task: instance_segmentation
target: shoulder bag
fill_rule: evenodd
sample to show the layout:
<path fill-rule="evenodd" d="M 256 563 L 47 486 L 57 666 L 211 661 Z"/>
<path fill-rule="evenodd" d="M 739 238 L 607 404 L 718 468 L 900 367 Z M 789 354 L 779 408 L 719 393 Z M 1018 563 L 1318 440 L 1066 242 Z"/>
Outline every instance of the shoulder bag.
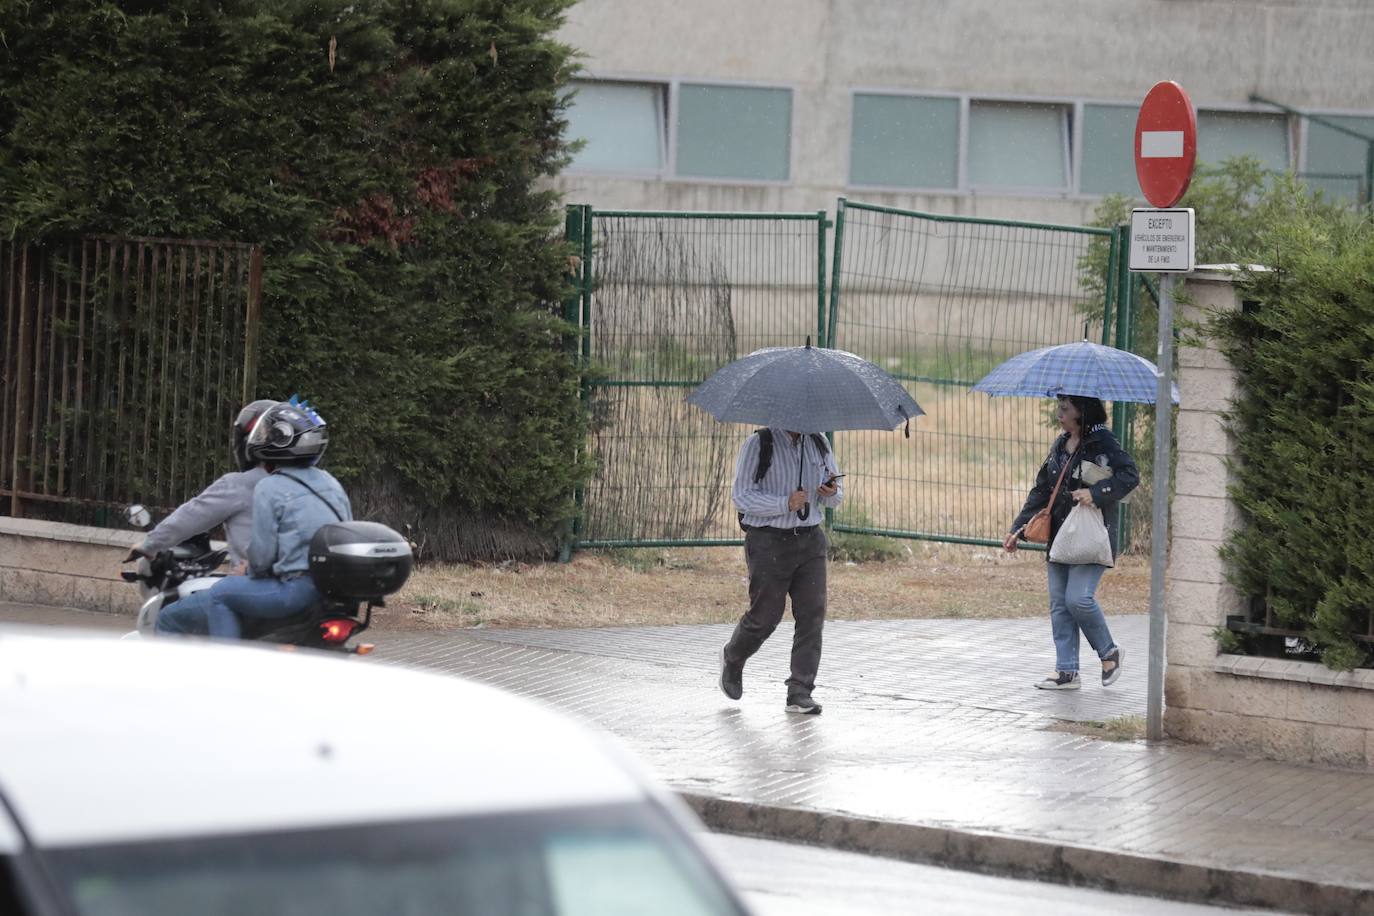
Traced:
<path fill-rule="evenodd" d="M 1076 450 L 1074 455 L 1068 456 L 1046 506 L 1037 512 L 1017 533 L 1023 535 L 1026 540 L 1033 543 L 1047 544 L 1049 540 L 1051 531 L 1051 513 L 1064 478 L 1069 468 L 1077 455 Z"/>

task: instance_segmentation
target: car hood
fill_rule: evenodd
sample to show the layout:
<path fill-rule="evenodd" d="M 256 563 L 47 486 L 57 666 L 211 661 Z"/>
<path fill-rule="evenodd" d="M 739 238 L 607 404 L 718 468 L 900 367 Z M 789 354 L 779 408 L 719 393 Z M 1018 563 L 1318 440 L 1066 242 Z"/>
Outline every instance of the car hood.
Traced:
<path fill-rule="evenodd" d="M 89 635 L 51 636 L 52 632 L 0 627 L 0 789 L 35 845 L 54 846 L 552 808 L 640 800 L 655 791 L 597 735 L 552 710 L 475 683 L 349 657 L 189 640 L 125 640 Z"/>

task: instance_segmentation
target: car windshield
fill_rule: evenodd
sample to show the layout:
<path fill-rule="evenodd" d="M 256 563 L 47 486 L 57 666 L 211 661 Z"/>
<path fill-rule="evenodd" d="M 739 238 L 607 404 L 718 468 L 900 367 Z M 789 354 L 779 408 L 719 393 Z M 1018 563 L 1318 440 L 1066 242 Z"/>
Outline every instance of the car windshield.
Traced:
<path fill-rule="evenodd" d="M 307 916 L 471 914 L 478 916 L 634 916 L 650 912 L 669 916 L 738 916 L 742 910 L 692 845 L 662 812 L 647 803 L 556 811 L 131 844 L 50 850 L 47 857 L 82 916 L 229 916 L 233 914 Z"/>

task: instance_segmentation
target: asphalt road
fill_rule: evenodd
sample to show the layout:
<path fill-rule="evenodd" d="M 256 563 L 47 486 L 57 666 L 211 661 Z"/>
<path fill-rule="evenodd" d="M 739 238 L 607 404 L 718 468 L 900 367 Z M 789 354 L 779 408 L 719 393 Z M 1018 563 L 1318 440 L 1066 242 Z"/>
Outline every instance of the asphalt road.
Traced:
<path fill-rule="evenodd" d="M 1001 916 L 1027 914 L 1053 914 L 1057 916 L 1210 916 L 1279 915 L 1274 911 L 1205 906 L 1018 879 L 1005 878 L 800 845 L 724 835 L 705 835 L 702 839 L 758 916 L 892 916 L 915 913 L 937 916 Z"/>

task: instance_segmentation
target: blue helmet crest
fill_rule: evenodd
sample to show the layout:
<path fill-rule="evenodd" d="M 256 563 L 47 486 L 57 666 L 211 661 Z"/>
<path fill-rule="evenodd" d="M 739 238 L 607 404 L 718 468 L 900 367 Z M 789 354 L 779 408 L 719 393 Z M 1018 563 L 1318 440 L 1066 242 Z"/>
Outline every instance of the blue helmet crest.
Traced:
<path fill-rule="evenodd" d="M 297 393 L 293 393 L 287 403 L 294 407 L 313 424 L 317 427 L 325 426 L 326 422 L 310 404 L 307 399 L 301 398 Z"/>

